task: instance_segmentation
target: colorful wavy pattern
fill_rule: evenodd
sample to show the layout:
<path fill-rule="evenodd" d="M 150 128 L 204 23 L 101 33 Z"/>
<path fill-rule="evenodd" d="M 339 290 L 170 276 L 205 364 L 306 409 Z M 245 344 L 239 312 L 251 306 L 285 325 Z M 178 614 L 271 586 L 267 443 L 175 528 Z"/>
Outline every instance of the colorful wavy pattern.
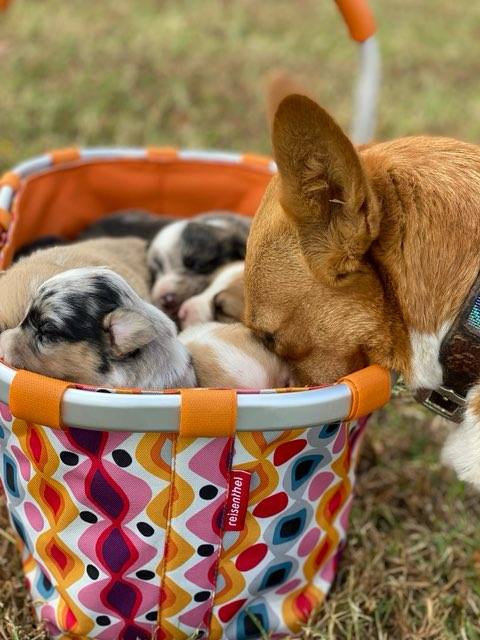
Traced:
<path fill-rule="evenodd" d="M 266 633 L 278 638 L 295 632 L 323 600 L 334 577 L 346 535 L 358 446 L 366 420 L 272 433 L 240 433 L 234 438 L 180 438 L 173 434 L 110 433 L 69 428 L 63 432 L 13 419 L 7 406 L 0 404 L 0 473 L 7 496 L 12 523 L 21 542 L 25 569 L 39 617 L 44 620 L 52 638 L 97 638 L 103 640 L 182 640 L 190 637 L 235 640 L 250 640 Z M 251 472 L 249 504 L 243 530 L 223 532 L 223 518 L 232 468 Z"/>

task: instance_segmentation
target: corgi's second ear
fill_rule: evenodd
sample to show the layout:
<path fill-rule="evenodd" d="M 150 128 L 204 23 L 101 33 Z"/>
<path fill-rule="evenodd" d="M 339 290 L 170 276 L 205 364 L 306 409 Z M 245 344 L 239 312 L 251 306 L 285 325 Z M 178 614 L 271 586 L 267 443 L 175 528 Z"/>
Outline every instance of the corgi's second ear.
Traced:
<path fill-rule="evenodd" d="M 303 253 L 311 269 L 318 278 L 332 282 L 339 281 L 344 275 L 360 270 L 366 253 L 379 232 L 380 218 L 379 208 L 358 155 L 353 145 L 330 115 L 311 99 L 303 95 L 294 94 L 285 98 L 280 104 L 275 114 L 272 135 L 274 154 L 278 167 L 281 184 L 281 203 L 286 213 L 296 224 Z"/>

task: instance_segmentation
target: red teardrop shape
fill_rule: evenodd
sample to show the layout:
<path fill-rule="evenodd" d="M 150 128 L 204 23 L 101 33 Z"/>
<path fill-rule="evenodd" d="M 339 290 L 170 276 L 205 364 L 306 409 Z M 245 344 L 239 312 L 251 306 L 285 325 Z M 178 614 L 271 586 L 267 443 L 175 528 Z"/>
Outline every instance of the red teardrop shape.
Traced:
<path fill-rule="evenodd" d="M 77 620 L 73 612 L 69 607 L 66 612 L 65 619 L 65 624 L 67 629 L 70 630 L 76 625 L 77 621 Z"/>
<path fill-rule="evenodd" d="M 257 566 L 263 559 L 267 553 L 268 549 L 267 545 L 263 543 L 259 543 L 243 551 L 237 558 L 235 565 L 239 571 L 248 571 Z"/>
<path fill-rule="evenodd" d="M 229 603 L 223 606 L 219 609 L 218 614 L 220 621 L 224 623 L 228 622 L 241 608 L 248 599 L 241 599 L 236 601 Z"/>
<path fill-rule="evenodd" d="M 314 562 L 315 566 L 318 567 L 322 566 L 325 559 L 327 555 L 330 550 L 331 545 L 328 539 L 326 539 L 321 546 L 316 555 Z"/>
<path fill-rule="evenodd" d="M 296 598 L 295 603 L 296 606 L 304 620 L 308 619 L 312 611 L 313 607 L 313 603 L 309 599 L 304 593 L 300 593 L 298 597 Z"/>
<path fill-rule="evenodd" d="M 303 439 L 299 439 L 284 443 L 278 446 L 275 451 L 273 460 L 275 467 L 283 464 L 291 458 L 303 450 L 307 443 L 307 441 Z"/>
<path fill-rule="evenodd" d="M 336 513 L 340 507 L 343 501 L 342 488 L 340 487 L 330 499 L 325 510 L 325 516 L 332 518 Z"/>
<path fill-rule="evenodd" d="M 257 505 L 253 511 L 254 517 L 265 518 L 270 517 L 284 510 L 288 503 L 288 495 L 284 492 L 280 492 L 264 499 Z"/>

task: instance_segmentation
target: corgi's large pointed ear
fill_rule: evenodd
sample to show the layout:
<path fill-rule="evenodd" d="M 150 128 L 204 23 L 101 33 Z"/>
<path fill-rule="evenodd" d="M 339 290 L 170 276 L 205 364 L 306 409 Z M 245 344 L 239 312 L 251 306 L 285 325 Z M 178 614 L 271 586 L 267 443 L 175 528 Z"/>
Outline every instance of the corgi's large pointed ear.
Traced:
<path fill-rule="evenodd" d="M 361 270 L 365 254 L 379 232 L 380 217 L 379 208 L 356 150 L 341 129 L 325 110 L 306 96 L 295 94 L 287 97 L 281 102 L 275 114 L 272 135 L 274 154 L 281 180 L 281 203 L 285 211 L 296 223 L 303 253 L 315 276 L 332 283 L 338 281 L 348 274 Z"/>

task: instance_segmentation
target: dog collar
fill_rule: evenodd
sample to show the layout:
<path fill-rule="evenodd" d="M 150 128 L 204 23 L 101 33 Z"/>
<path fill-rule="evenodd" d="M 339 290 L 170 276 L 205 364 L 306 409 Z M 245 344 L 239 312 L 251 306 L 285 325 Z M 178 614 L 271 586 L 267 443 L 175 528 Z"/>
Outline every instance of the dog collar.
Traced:
<path fill-rule="evenodd" d="M 480 276 L 479 274 L 451 328 L 441 343 L 439 358 L 443 373 L 443 384 L 434 390 L 422 389 L 417 392 L 416 397 L 426 407 L 444 417 L 455 422 L 461 422 L 463 418 L 466 396 L 469 390 L 480 378 Z"/>

